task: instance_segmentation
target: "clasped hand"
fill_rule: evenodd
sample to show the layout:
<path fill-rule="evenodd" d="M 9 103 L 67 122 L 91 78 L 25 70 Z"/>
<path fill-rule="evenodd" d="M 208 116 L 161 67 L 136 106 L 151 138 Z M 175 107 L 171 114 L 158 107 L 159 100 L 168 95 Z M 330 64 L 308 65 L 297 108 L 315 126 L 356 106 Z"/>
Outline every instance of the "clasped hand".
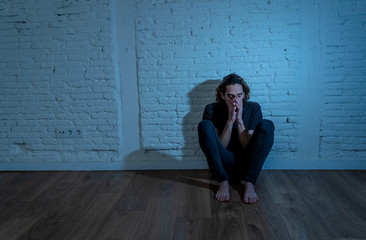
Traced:
<path fill-rule="evenodd" d="M 229 104 L 228 109 L 229 117 L 228 119 L 228 123 L 232 124 L 235 122 L 239 123 L 237 124 L 241 124 L 243 123 L 242 116 L 242 101 L 240 101 L 234 100 L 231 104 Z"/>

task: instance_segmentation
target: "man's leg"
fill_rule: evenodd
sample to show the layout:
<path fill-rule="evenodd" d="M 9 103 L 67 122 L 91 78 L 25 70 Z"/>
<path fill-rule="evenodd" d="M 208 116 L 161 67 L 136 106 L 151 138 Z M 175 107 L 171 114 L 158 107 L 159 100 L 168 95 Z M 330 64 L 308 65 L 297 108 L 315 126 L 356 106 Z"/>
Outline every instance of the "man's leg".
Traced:
<path fill-rule="evenodd" d="M 239 173 L 241 174 L 245 174 L 244 202 L 249 203 L 254 203 L 258 201 L 258 198 L 254 187 L 263 165 L 273 145 L 274 139 L 274 131 L 275 127 L 272 121 L 263 119 L 265 120 L 260 121 L 256 127 L 248 145 L 244 150 L 239 153 L 240 159 L 244 160 L 244 164 L 239 167 L 246 172 Z"/>
<path fill-rule="evenodd" d="M 199 141 L 201 148 L 205 155 L 210 169 L 213 173 L 215 177 L 220 183 L 218 192 L 215 194 L 215 198 L 220 201 L 230 201 L 229 186 L 228 180 L 229 178 L 227 170 L 231 170 L 234 165 L 234 155 L 223 146 L 219 137 L 212 122 L 208 120 L 203 120 L 198 124 Z"/>

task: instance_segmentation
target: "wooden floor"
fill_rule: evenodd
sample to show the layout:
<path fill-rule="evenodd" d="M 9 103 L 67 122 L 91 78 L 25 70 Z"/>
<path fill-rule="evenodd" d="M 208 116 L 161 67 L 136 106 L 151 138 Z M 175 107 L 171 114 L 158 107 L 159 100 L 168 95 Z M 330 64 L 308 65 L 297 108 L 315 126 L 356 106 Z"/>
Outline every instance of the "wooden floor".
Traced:
<path fill-rule="evenodd" d="M 217 188 L 217 184 L 207 170 L 173 171 L 117 171 L 95 172 L 0 172 L 0 240 L 25 239 L 63 239 L 67 240 L 78 239 L 86 240 L 93 239 L 122 239 L 126 240 L 155 239 L 159 240 L 172 239 L 281 239 L 366 239 L 366 171 L 293 171 L 263 170 L 256 186 L 260 201 L 252 206 L 242 203 L 243 187 L 240 183 L 233 184 L 231 190 L 232 200 L 228 203 L 220 203 L 212 198 Z"/>

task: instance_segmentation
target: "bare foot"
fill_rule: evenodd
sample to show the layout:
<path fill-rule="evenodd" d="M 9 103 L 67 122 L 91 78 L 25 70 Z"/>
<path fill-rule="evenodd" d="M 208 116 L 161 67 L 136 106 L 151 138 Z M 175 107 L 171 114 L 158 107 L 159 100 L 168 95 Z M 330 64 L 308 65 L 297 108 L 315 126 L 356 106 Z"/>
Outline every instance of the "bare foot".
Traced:
<path fill-rule="evenodd" d="M 245 182 L 244 187 L 244 201 L 245 203 L 249 203 L 251 204 L 256 203 L 259 199 L 255 191 L 254 184 L 250 182 Z"/>
<path fill-rule="evenodd" d="M 227 180 L 224 181 L 220 182 L 219 186 L 219 190 L 216 192 L 215 197 L 218 201 L 223 202 L 230 201 L 229 184 Z"/>

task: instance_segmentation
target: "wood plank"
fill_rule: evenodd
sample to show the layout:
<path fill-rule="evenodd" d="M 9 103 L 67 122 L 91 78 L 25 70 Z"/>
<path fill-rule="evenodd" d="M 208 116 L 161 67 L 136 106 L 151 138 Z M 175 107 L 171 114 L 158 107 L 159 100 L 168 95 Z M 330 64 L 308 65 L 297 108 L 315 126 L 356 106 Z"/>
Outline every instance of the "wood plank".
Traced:
<path fill-rule="evenodd" d="M 103 173 L 105 173 L 102 178 L 102 183 L 99 189 L 98 188 L 98 193 L 121 193 L 125 191 L 125 188 L 129 185 L 131 181 L 135 176 L 136 175 L 135 171 L 110 171 L 106 172 Z"/>
<path fill-rule="evenodd" d="M 23 219 L 24 214 L 25 210 L 31 203 L 30 201 L 11 201 L 3 202 L 5 201 L 0 201 L 0 227 L 4 225 L 5 224 L 7 224 L 10 219 L 15 218 Z M 33 218 L 28 218 L 31 219 Z"/>
<path fill-rule="evenodd" d="M 65 205 L 67 206 L 51 208 L 52 209 L 48 210 L 48 214 L 46 214 L 42 217 L 37 220 L 27 231 L 19 232 L 23 234 L 16 240 L 40 239 L 60 239 L 63 235 L 70 227 L 75 222 L 70 221 L 70 216 L 73 216 L 73 213 L 77 211 L 76 207 Z"/>
<path fill-rule="evenodd" d="M 91 172 L 88 171 L 84 172 L 73 172 L 72 175 L 77 175 L 77 180 L 73 182 L 74 186 L 71 191 L 68 191 L 62 198 L 66 205 L 67 203 L 71 204 L 75 203 L 79 204 L 88 203 L 95 197 L 100 188 L 102 188 L 103 180 L 104 176 L 109 173 L 101 171 L 97 171 Z"/>
<path fill-rule="evenodd" d="M 116 210 L 124 212 L 133 211 L 144 211 L 147 209 L 150 197 L 159 197 L 160 195 L 157 189 L 158 188 L 157 183 L 151 175 L 146 171 L 136 171 L 136 174 L 125 189 L 122 196 L 119 200 L 116 205 Z"/>
<path fill-rule="evenodd" d="M 205 223 L 205 226 L 203 226 L 201 235 L 205 235 L 209 237 L 203 239 L 249 239 L 249 232 L 245 220 L 246 219 L 245 212 L 245 205 L 240 201 L 231 201 L 226 203 L 222 203 L 214 199 L 211 199 L 211 217 L 208 222 Z"/>
<path fill-rule="evenodd" d="M 184 185 L 179 203 L 173 239 L 203 239 L 201 240 L 212 238 L 212 234 L 207 232 L 207 223 L 210 222 L 211 212 L 211 201 L 214 197 L 214 193 L 218 190 L 217 182 L 211 179 L 211 175 L 201 171 L 186 171 L 180 180 Z"/>
<path fill-rule="evenodd" d="M 348 237 L 361 238 L 366 236 L 366 206 L 365 191 L 359 191 L 363 187 L 356 188 L 358 184 L 364 185 L 364 182 L 357 183 L 354 181 L 349 182 L 349 178 L 348 174 L 344 175 L 344 172 L 334 171 L 321 171 L 323 172 L 313 173 L 319 181 L 322 186 L 327 186 L 323 188 L 329 193 L 331 201 L 335 202 L 338 209 L 336 213 L 340 215 L 337 219 L 333 219 L 333 225 L 338 226 L 336 230 L 340 231 L 336 237 Z M 343 220 L 346 225 L 342 226 Z"/>
<path fill-rule="evenodd" d="M 21 200 L 24 201 L 28 201 L 33 199 L 37 197 L 43 190 L 49 186 L 61 176 L 61 173 L 41 172 L 26 172 L 21 174 L 17 177 L 12 179 L 12 180 L 7 182 L 7 187 L 8 191 L 2 194 L 2 201 L 17 201 Z"/>
<path fill-rule="evenodd" d="M 74 189 L 79 185 L 74 184 L 80 182 L 83 176 L 79 173 L 73 172 L 64 173 L 64 171 L 61 176 L 47 188 L 25 208 L 22 217 L 31 218 L 41 218 L 46 216 L 50 214 L 56 210 L 56 209 L 65 207 L 66 205 L 70 205 L 66 200 Z"/>
<path fill-rule="evenodd" d="M 263 179 L 260 177 L 256 184 L 256 190 L 259 200 L 257 204 L 246 204 L 244 207 L 244 211 L 246 224 L 249 232 L 250 239 L 278 239 L 280 240 L 291 239 L 291 238 L 280 216 L 280 214 L 270 195 L 270 193 Z M 266 175 L 266 171 L 262 171 L 262 175 Z"/>
<path fill-rule="evenodd" d="M 26 173 L 18 173 L 19 179 L 14 179 L 10 181 L 7 181 L 8 187 L 6 188 L 10 189 L 11 194 L 4 193 L 2 194 L 7 194 L 3 201 L 0 201 L 0 225 L 7 221 L 11 217 L 15 218 L 28 219 L 37 218 L 39 217 L 31 214 L 27 214 L 28 209 L 31 208 L 34 203 L 34 200 L 38 198 L 47 187 L 51 185 L 60 178 L 62 174 L 55 173 L 40 174 L 36 174 L 32 172 Z"/>
<path fill-rule="evenodd" d="M 7 183 L 12 179 L 18 176 L 19 176 L 20 172 L 6 172 L 0 171 L 0 193 L 1 193 L 1 189 L 6 188 L 7 188 L 9 184 Z M 0 194 L 0 200 L 1 202 L 3 196 Z"/>
<path fill-rule="evenodd" d="M 149 239 L 172 239 L 173 237 L 176 218 L 179 201 L 179 198 L 175 198 L 169 197 L 168 198 L 162 197 L 153 197 L 149 199 L 149 203 L 142 220 L 135 238 L 136 240 Z"/>
<path fill-rule="evenodd" d="M 227 203 L 220 203 L 213 198 L 218 185 L 208 170 L 165 170 L 163 171 L 122 171 L 100 172 L 48 172 L 41 174 L 30 172 L 22 172 L 0 175 L 0 193 L 5 194 L 0 202 L 0 239 L 163 239 L 313 239 L 364 239 L 366 226 L 366 171 L 285 171 L 263 170 L 256 186 L 257 193 L 260 199 L 258 203 L 253 205 L 244 204 L 242 200 L 243 185 L 239 183 L 231 185 L 231 201 Z"/>
<path fill-rule="evenodd" d="M 211 201 L 217 202 L 217 204 L 221 205 L 218 210 L 213 213 L 212 217 L 201 218 L 197 217 L 178 217 L 177 220 L 173 239 L 197 239 L 201 240 L 240 239 L 250 239 L 247 227 L 245 224 L 245 214 L 241 211 L 243 207 L 243 203 L 236 202 L 234 203 L 220 203 L 212 199 Z"/>
<path fill-rule="evenodd" d="M 37 220 L 37 219 L 14 218 L 10 218 L 8 222 L 0 227 L 0 239 L 9 240 L 13 240 L 18 239 L 19 236 L 33 225 Z"/>
<path fill-rule="evenodd" d="M 249 235 L 245 220 L 245 204 L 241 201 L 233 201 L 222 203 L 210 197 L 211 212 L 210 217 L 188 216 L 177 218 L 176 227 L 174 235 L 174 239 L 200 239 L 204 240 L 219 239 L 249 239 Z"/>
<path fill-rule="evenodd" d="M 353 170 L 351 171 L 337 171 L 336 173 L 341 175 L 341 177 L 346 184 L 354 191 L 358 193 L 356 194 L 362 196 L 362 200 L 366 199 L 366 171 L 357 171 Z"/>
<path fill-rule="evenodd" d="M 199 240 L 210 239 L 214 239 L 210 233 L 207 234 L 205 229 L 206 225 L 210 220 L 210 218 L 208 217 L 192 217 L 187 216 L 183 217 L 177 217 L 175 226 L 173 239 L 176 240 L 190 240 L 195 239 Z"/>
<path fill-rule="evenodd" d="M 58 209 L 72 206 L 72 197 L 75 192 L 77 192 L 79 185 L 82 181 L 84 175 L 79 172 L 64 172 L 62 176 L 55 182 L 42 192 L 31 204 L 26 207 L 22 217 L 32 218 L 39 218 L 46 217 L 53 214 L 58 211 Z"/>
<path fill-rule="evenodd" d="M 92 207 L 94 202 L 98 195 L 96 194 L 102 182 L 101 180 L 104 173 L 102 172 L 71 172 L 66 175 L 75 176 L 73 183 L 75 186 L 69 191 L 66 190 L 66 194 L 60 199 L 53 200 L 46 204 L 49 209 L 45 208 L 41 208 L 43 212 L 42 216 L 32 227 L 29 232 L 24 234 L 20 239 L 37 239 L 41 238 L 46 239 L 62 239 Z"/>
<path fill-rule="evenodd" d="M 139 226 L 142 220 L 144 213 L 143 211 L 137 212 L 129 211 L 131 212 L 124 212 L 115 210 L 105 219 L 104 224 L 97 235 L 95 235 L 95 239 L 102 240 L 116 240 L 135 239 L 136 234 Z"/>
<path fill-rule="evenodd" d="M 331 239 L 334 240 L 365 240 L 365 238 L 333 238 L 335 239 Z"/>
<path fill-rule="evenodd" d="M 61 239 L 75 240 L 82 239 L 93 239 L 100 232 L 103 227 L 105 222 L 113 212 L 113 207 L 120 197 L 122 193 L 103 193 L 97 195 L 90 203 L 89 205 L 83 213 L 84 214 L 77 215 L 80 217 L 74 221 L 71 228 L 69 228 L 67 232 L 65 232 Z"/>
<path fill-rule="evenodd" d="M 149 177 L 154 181 L 156 182 L 155 191 L 153 195 L 152 196 L 169 198 L 167 197 L 178 198 L 179 198 L 183 189 L 184 185 L 182 182 L 182 171 L 177 170 L 171 171 L 173 170 L 159 170 L 161 171 L 153 170 L 155 171 L 151 171 L 145 172 L 147 171 L 140 172 L 140 171 L 136 174 L 142 174 Z"/>
<path fill-rule="evenodd" d="M 292 171 L 286 173 L 289 178 L 308 207 L 313 217 L 317 219 L 331 238 L 342 237 L 358 237 L 366 233 L 360 228 L 349 224 L 352 220 L 344 209 L 340 208 L 339 205 L 329 193 L 323 184 L 319 184 L 319 175 L 324 175 L 326 172 L 312 171 Z"/>
<path fill-rule="evenodd" d="M 213 192 L 208 196 L 198 193 L 194 199 L 209 199 L 209 205 L 207 202 L 205 206 L 209 206 L 212 212 L 208 215 L 203 215 L 199 210 L 197 214 L 178 214 L 175 234 L 173 239 L 221 239 L 224 237 L 230 239 L 290 239 L 289 235 L 281 219 L 278 219 L 278 212 L 276 207 L 270 198 L 268 191 L 265 196 L 266 188 L 263 181 L 258 181 L 257 186 L 257 192 L 261 200 L 258 204 L 251 205 L 243 203 L 242 197 L 244 192 L 244 185 L 238 182 L 231 185 L 231 201 L 227 203 L 221 203 L 213 199 Z M 221 230 L 221 228 L 231 229 L 229 231 Z M 215 232 L 219 224 L 220 221 L 220 228 Z M 188 192 L 192 190 L 192 186 L 190 186 Z M 215 207 L 210 206 L 212 201 Z M 186 200 L 181 201 L 187 204 Z M 189 205 L 194 205 L 195 201 Z"/>
<path fill-rule="evenodd" d="M 192 176 L 182 176 L 182 181 L 184 184 L 181 191 L 181 197 L 179 205 L 177 217 L 184 217 L 193 218 L 195 217 L 200 218 L 211 217 L 211 200 L 214 196 L 215 190 L 219 188 L 215 185 L 214 185 L 213 181 L 209 179 L 205 179 L 195 178 Z"/>
<path fill-rule="evenodd" d="M 286 171 L 267 171 L 262 177 L 270 192 L 271 196 L 279 211 L 281 217 L 292 239 L 330 239 L 330 237 L 316 218 L 312 216 L 311 211 L 301 195 L 297 192 L 297 188 L 293 184 L 291 179 L 286 175 Z"/>
<path fill-rule="evenodd" d="M 121 175 L 113 173 L 110 177 L 108 172 L 69 172 L 65 178 L 57 183 L 54 186 L 44 193 L 44 199 L 37 202 L 28 209 L 28 215 L 41 215 L 43 216 L 31 231 L 31 235 L 25 235 L 24 239 L 31 236 L 38 238 L 40 236 L 47 236 L 47 239 L 59 239 L 57 238 L 71 239 L 70 233 L 74 233 L 75 236 L 80 236 L 74 232 L 82 234 L 86 234 L 90 233 L 83 228 L 97 223 L 95 221 L 100 221 L 99 217 L 105 213 L 106 206 L 112 206 L 107 201 L 112 200 L 117 201 L 120 197 L 126 184 L 127 185 L 131 178 L 131 173 L 124 173 Z M 113 198 L 105 197 L 104 192 L 121 192 Z M 98 207 L 103 214 L 98 216 Z M 97 214 L 98 218 L 95 217 Z"/>

